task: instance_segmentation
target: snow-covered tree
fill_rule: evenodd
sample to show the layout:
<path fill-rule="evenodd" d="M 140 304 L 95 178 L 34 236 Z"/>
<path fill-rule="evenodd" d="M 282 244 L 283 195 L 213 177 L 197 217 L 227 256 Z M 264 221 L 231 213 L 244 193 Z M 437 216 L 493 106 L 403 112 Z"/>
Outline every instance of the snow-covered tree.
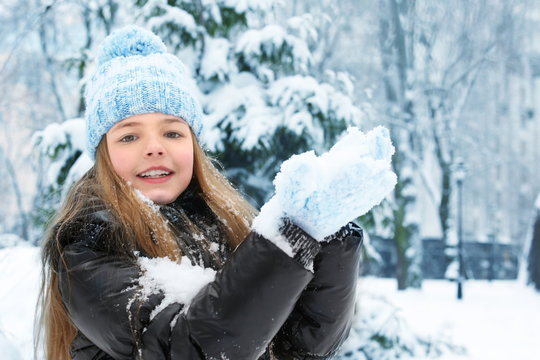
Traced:
<path fill-rule="evenodd" d="M 233 180 L 260 205 L 270 194 L 273 188 L 271 182 L 282 161 L 294 154 L 315 148 L 319 152 L 328 148 L 348 126 L 360 123 L 361 111 L 351 100 L 353 84 L 346 74 L 337 74 L 332 81 L 322 82 L 312 75 L 313 49 L 319 36 L 309 16 L 291 17 L 282 25 L 269 20 L 275 1 L 245 1 L 227 0 L 201 1 L 152 1 L 136 1 L 147 24 L 166 40 L 193 72 L 206 115 L 206 133 L 204 137 L 206 146 L 215 153 Z"/>
<path fill-rule="evenodd" d="M 36 166 L 44 167 L 43 178 L 38 178 L 38 192 L 35 198 L 33 217 L 34 226 L 42 229 L 51 219 L 59 207 L 68 190 L 92 165 L 92 161 L 84 154 L 85 136 L 85 128 L 83 119 L 78 118 L 69 120 L 60 124 L 56 123 L 50 124 L 43 130 L 35 133 L 32 140 L 36 156 L 35 155 Z"/>
<path fill-rule="evenodd" d="M 437 212 L 436 217 L 444 243 L 453 247 L 456 237 L 455 165 L 457 157 L 464 158 L 469 169 L 482 168 L 484 163 L 502 161 L 510 168 L 513 164 L 488 151 L 488 139 L 495 138 L 506 144 L 500 126 L 494 126 L 490 111 L 510 101 L 507 107 L 519 106 L 505 85 L 500 86 L 499 74 L 524 72 L 522 57 L 524 46 L 520 39 L 526 32 L 521 24 L 524 17 L 525 1 L 487 3 L 456 0 L 444 2 L 388 0 L 380 3 L 380 49 L 385 101 L 382 105 L 397 146 L 395 168 L 401 181 L 395 191 L 394 236 L 397 246 L 398 270 L 398 287 L 403 288 L 417 282 L 421 257 L 420 235 L 422 223 L 419 201 L 427 197 Z M 478 180 L 466 179 L 467 202 L 465 210 L 470 209 L 469 196 Z M 504 150 L 516 163 L 522 162 L 516 154 L 510 155 L 514 147 L 510 146 Z M 482 186 L 497 187 L 492 177 L 480 176 L 489 183 Z M 505 123 L 513 121 L 506 116 Z M 471 197 L 481 197 L 477 193 Z"/>
<path fill-rule="evenodd" d="M 57 1 L 37 0 L 13 1 L 9 0 L 0 4 L 0 85 L 0 136 L 0 169 L 6 176 L 0 187 L 11 189 L 4 192 L 4 200 L 9 216 L 1 217 L 0 228 L 30 240 L 40 236 L 40 232 L 32 233 L 31 219 L 34 213 L 32 206 L 41 200 L 33 198 L 36 193 L 36 181 L 39 189 L 45 166 L 31 162 L 31 148 L 29 140 L 34 132 L 43 129 L 47 124 L 64 121 L 82 114 L 81 91 L 80 83 L 84 81 L 86 54 L 89 47 L 93 45 L 93 38 L 107 32 L 115 23 L 118 2 L 113 0 L 97 0 Z"/>

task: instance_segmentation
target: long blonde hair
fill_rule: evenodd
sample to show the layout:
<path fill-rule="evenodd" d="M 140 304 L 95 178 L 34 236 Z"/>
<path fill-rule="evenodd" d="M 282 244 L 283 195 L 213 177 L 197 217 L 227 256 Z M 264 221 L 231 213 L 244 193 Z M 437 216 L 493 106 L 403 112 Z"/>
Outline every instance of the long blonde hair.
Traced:
<path fill-rule="evenodd" d="M 76 334 L 76 329 L 70 320 L 61 299 L 58 287 L 58 271 L 60 263 L 63 259 L 61 253 L 60 234 L 63 228 L 72 224 L 97 206 L 105 206 L 112 221 L 118 222 L 118 231 L 113 231 L 109 248 L 133 257 L 133 250 L 142 250 L 151 257 L 166 257 L 179 262 L 182 255 L 173 231 L 167 226 L 161 213 L 149 210 L 149 205 L 138 196 L 132 187 L 127 184 L 116 174 L 111 163 L 107 149 L 105 136 L 97 147 L 95 164 L 70 190 L 54 221 L 48 229 L 42 251 L 42 283 L 40 298 L 41 311 L 35 345 L 36 351 L 42 336 L 46 359 L 54 360 L 70 360 L 69 347 Z M 252 219 L 256 215 L 256 211 L 219 171 L 197 142 L 196 137 L 192 135 L 194 140 L 194 174 L 191 186 L 196 188 L 225 230 L 228 243 L 234 249 L 249 233 Z"/>

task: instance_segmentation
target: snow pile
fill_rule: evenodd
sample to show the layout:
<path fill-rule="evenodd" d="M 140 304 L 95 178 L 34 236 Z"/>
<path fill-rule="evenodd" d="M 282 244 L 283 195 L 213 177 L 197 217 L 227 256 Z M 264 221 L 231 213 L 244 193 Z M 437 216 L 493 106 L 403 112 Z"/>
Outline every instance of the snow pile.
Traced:
<path fill-rule="evenodd" d="M 0 350 L 4 359 L 13 360 L 22 360 L 23 358 L 20 353 L 17 349 L 13 344 L 13 339 L 10 339 L 10 336 L 0 331 Z M 1 328 L 2 324 L 0 324 Z"/>
<path fill-rule="evenodd" d="M 40 287 L 40 271 L 39 248 L 32 246 L 17 246 L 8 248 L 0 249 L 0 350 L 1 358 L 5 360 L 18 360 L 22 359 L 33 360 L 33 333 L 34 315 Z"/>
<path fill-rule="evenodd" d="M 260 215 L 253 221 L 253 229 L 271 240 L 280 237 L 278 233 L 280 219 L 284 216 L 290 217 L 293 222 L 319 241 L 336 232 L 344 225 L 367 212 L 381 201 L 395 186 L 397 179 L 391 168 L 391 158 L 394 151 L 387 128 L 378 127 L 366 134 L 355 128 L 350 128 L 347 134 L 326 153 L 318 157 L 313 151 L 294 156 L 283 163 L 274 181 L 276 194 L 261 210 Z"/>
<path fill-rule="evenodd" d="M 392 360 L 400 358 L 410 358 L 414 359 L 425 358 L 435 358 L 453 353 L 462 355 L 466 352 L 464 347 L 455 345 L 443 334 L 420 334 L 414 330 L 412 324 L 404 317 L 401 309 L 384 296 L 379 294 L 360 292 L 355 316 L 350 334 L 340 351 L 341 359 L 362 360 L 372 359 L 383 360 Z"/>
<path fill-rule="evenodd" d="M 216 271 L 212 269 L 193 265 L 186 257 L 182 258 L 181 262 L 177 263 L 167 258 L 151 258 L 139 257 L 139 264 L 142 270 L 142 275 L 139 279 L 139 284 L 141 288 L 138 299 L 145 299 L 151 295 L 163 292 L 164 298 L 161 303 L 151 314 L 151 319 L 171 303 L 180 303 L 185 305 L 184 311 L 186 311 L 191 301 L 200 290 L 206 285 L 215 279 Z"/>
<path fill-rule="evenodd" d="M 409 289 L 405 291 L 396 291 L 396 279 L 382 279 L 369 277 L 361 280 L 358 290 L 357 310 L 351 335 L 344 346 L 340 359 L 345 360 L 358 360 L 375 359 L 379 360 L 410 359 L 479 360 L 540 359 L 540 346 L 538 346 L 537 335 L 540 330 L 540 293 L 516 281 L 465 281 L 462 301 L 456 299 L 456 283 L 447 281 L 423 280 L 422 289 Z M 395 346 L 399 344 L 402 348 L 401 353 Z"/>

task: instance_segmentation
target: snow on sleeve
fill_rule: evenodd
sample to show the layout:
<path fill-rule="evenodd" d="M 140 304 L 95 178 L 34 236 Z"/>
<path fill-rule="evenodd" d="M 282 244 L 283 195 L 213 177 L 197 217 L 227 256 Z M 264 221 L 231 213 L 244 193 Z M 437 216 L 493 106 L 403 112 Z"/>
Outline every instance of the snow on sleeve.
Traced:
<path fill-rule="evenodd" d="M 540 193 L 539 193 L 536 199 L 535 204 L 535 208 L 538 210 L 540 210 Z"/>
<path fill-rule="evenodd" d="M 206 285 L 214 280 L 216 275 L 216 271 L 210 268 L 204 268 L 200 266 L 194 265 L 186 257 L 182 258 L 181 262 L 177 263 L 167 258 L 151 258 L 139 257 L 139 264 L 142 274 L 138 281 L 141 289 L 138 297 L 144 299 L 151 295 L 163 292 L 164 298 L 161 303 L 151 314 L 150 319 L 151 319 L 167 306 L 173 303 L 180 303 L 184 305 L 184 311 L 186 311 L 195 295 Z"/>
<path fill-rule="evenodd" d="M 283 207 L 280 201 L 275 196 L 262 206 L 260 214 L 253 221 L 252 226 L 252 230 L 261 235 L 273 243 L 284 252 L 291 257 L 295 255 L 290 244 L 280 232 L 280 228 L 282 224 L 282 219 L 285 215 L 283 211 Z"/>

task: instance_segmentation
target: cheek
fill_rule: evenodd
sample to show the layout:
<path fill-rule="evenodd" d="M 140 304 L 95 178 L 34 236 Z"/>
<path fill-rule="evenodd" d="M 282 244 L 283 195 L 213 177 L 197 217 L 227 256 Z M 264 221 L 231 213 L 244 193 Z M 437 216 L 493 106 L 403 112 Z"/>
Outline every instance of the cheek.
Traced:
<path fill-rule="evenodd" d="M 193 169 L 194 159 L 193 152 L 191 149 L 190 151 L 186 151 L 181 154 L 177 158 L 182 167 L 182 168 L 186 175 L 190 175 L 188 176 L 191 177 L 193 173 Z"/>
<path fill-rule="evenodd" d="M 125 156 L 115 156 L 114 159 L 111 155 L 111 162 L 115 171 L 118 175 L 128 181 L 128 177 L 131 172 L 132 167 L 130 166 L 131 164 L 129 160 L 129 157 Z"/>
<path fill-rule="evenodd" d="M 108 147 L 110 160 L 114 170 L 119 176 L 126 180 L 129 180 L 129 176 L 131 173 L 133 162 L 128 152 L 122 151 L 112 146 L 113 147 Z"/>

